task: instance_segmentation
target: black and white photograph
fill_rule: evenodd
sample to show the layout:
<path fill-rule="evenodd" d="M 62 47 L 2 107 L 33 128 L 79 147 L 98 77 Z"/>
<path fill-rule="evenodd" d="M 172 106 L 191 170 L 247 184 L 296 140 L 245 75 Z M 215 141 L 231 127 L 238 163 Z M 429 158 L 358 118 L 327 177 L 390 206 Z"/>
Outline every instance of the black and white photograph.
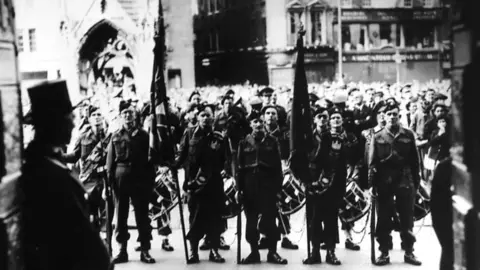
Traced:
<path fill-rule="evenodd" d="M 480 72 L 480 3 L 476 0 L 0 0 L 0 269 L 15 270 L 267 269 L 410 270 L 480 270 L 480 135 L 475 81 Z"/>

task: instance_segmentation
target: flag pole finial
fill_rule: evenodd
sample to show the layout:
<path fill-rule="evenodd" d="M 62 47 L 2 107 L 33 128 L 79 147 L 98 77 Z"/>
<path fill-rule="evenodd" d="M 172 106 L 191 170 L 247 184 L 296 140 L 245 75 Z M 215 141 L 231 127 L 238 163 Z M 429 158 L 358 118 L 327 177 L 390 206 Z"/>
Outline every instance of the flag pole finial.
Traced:
<path fill-rule="evenodd" d="M 304 35 L 305 37 L 306 32 L 305 28 L 303 24 L 304 23 L 301 23 L 299 29 L 298 34 L 303 37 Z"/>

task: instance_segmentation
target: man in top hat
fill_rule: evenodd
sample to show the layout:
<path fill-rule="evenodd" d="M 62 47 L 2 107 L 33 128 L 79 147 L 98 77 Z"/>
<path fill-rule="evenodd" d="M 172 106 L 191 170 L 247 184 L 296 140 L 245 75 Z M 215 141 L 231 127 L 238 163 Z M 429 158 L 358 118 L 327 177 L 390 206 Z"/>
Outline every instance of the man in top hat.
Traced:
<path fill-rule="evenodd" d="M 119 108 L 120 115 L 123 122 L 122 127 L 117 131 L 112 134 L 112 137 L 107 149 L 107 176 L 113 188 L 117 214 L 116 239 L 120 246 L 120 252 L 114 259 L 114 263 L 123 263 L 128 261 L 127 244 L 130 237 L 127 221 L 128 221 L 130 201 L 131 200 L 134 210 L 136 222 L 139 234 L 138 239 L 140 243 L 140 258 L 142 262 L 149 263 L 155 263 L 155 260 L 150 256 L 149 251 L 151 247 L 150 240 L 152 239 L 150 221 L 148 214 L 149 201 L 153 188 L 155 176 L 154 165 L 148 160 L 149 140 L 149 136 L 146 131 L 137 127 L 135 123 L 135 112 L 128 102 L 121 102 Z"/>
<path fill-rule="evenodd" d="M 31 105 L 31 117 L 35 132 L 34 138 L 25 151 L 25 162 L 22 169 L 21 181 L 24 198 L 22 210 L 25 248 L 24 255 L 25 269 L 47 269 L 51 270 L 80 269 L 94 269 L 105 270 L 112 268 L 106 247 L 100 237 L 98 231 L 91 225 L 85 190 L 80 182 L 72 176 L 70 170 L 62 161 L 62 147 L 70 142 L 72 130 L 74 126 L 73 121 L 72 106 L 65 81 L 53 81 L 39 84 L 28 89 Z"/>
<path fill-rule="evenodd" d="M 413 227 L 413 219 L 415 195 L 420 184 L 419 169 L 419 161 L 413 133 L 408 129 L 403 128 L 399 124 L 399 108 L 397 104 L 386 104 L 385 115 L 386 124 L 384 128 L 373 136 L 370 145 L 368 157 L 368 173 L 369 181 L 377 191 L 378 208 L 377 209 L 378 215 L 376 235 L 381 255 L 376 259 L 375 264 L 382 266 L 390 263 L 389 251 L 391 244 L 391 232 L 393 228 L 392 215 L 397 209 L 400 222 L 400 234 L 405 252 L 404 259 L 405 262 L 413 265 L 421 265 L 421 262 L 417 259 L 413 253 L 413 245 L 416 240 L 412 231 Z"/>
<path fill-rule="evenodd" d="M 251 252 L 248 256 L 241 261 L 242 264 L 253 264 L 260 263 L 260 256 L 258 243 L 260 236 L 260 232 L 264 232 L 269 242 L 268 249 L 267 262 L 275 264 L 287 264 L 287 260 L 281 257 L 277 252 L 277 243 L 280 238 L 280 232 L 276 223 L 278 195 L 281 191 L 283 179 L 281 160 L 278 142 L 275 138 L 267 134 L 264 127 L 264 122 L 260 114 L 254 111 L 249 116 L 252 133 L 248 135 L 240 142 L 238 151 L 239 171 L 238 169 L 239 192 L 239 197 L 243 202 L 246 218 L 246 240 L 250 244 Z"/>
<path fill-rule="evenodd" d="M 79 176 L 88 194 L 88 198 L 90 210 L 95 220 L 96 225 L 100 227 L 99 212 L 103 203 L 101 196 L 103 189 L 103 176 L 105 161 L 104 156 L 105 158 L 106 149 L 102 149 L 102 143 L 105 139 L 106 135 L 105 135 L 103 119 L 99 108 L 97 107 L 90 106 L 88 110 L 88 116 L 89 128 L 82 134 L 80 136 L 76 142 L 72 153 L 62 155 L 63 161 L 67 163 L 75 163 L 79 160 L 81 161 L 80 168 L 80 174 Z M 98 148 L 101 152 L 94 153 L 101 156 L 91 156 L 92 152 L 97 145 L 101 147 Z M 86 165 L 94 166 L 95 170 L 91 172 L 86 171 Z M 87 164 L 93 161 L 91 160 L 96 160 L 96 164 Z M 92 173 L 89 175 L 86 173 Z"/>

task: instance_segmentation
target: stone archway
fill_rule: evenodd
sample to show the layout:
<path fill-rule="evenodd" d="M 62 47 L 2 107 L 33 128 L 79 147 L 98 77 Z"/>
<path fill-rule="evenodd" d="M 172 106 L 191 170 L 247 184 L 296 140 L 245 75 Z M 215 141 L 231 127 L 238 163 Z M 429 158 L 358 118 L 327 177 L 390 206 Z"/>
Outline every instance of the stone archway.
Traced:
<path fill-rule="evenodd" d="M 131 40 L 132 35 L 109 20 L 103 19 L 92 26 L 79 41 L 77 52 L 80 91 L 85 94 L 91 87 L 92 83 L 100 79 L 104 82 L 112 79 L 116 87 L 122 87 L 125 82 L 125 78 L 131 78 L 131 82 L 135 76 L 135 70 L 137 55 L 136 43 Z"/>

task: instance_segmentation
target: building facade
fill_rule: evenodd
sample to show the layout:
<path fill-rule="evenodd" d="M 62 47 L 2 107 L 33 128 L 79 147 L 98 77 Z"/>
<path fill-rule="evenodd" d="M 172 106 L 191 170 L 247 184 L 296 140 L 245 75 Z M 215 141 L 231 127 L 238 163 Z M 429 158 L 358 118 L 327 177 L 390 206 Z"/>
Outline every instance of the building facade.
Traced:
<path fill-rule="evenodd" d="M 343 78 L 348 81 L 386 81 L 390 82 L 415 80 L 424 81 L 437 78 L 442 78 L 448 65 L 448 56 L 443 45 L 449 34 L 442 21 L 444 11 L 439 0 L 250 0 L 246 1 L 224 0 L 198 0 L 198 12 L 194 17 L 194 25 L 196 38 L 195 51 L 197 78 L 198 84 L 219 83 L 242 83 L 246 81 L 263 84 L 282 85 L 292 85 L 295 60 L 295 44 L 300 24 L 306 31 L 304 40 L 306 49 L 305 57 L 307 78 L 308 82 L 319 82 L 335 79 L 338 71 L 338 3 L 342 6 L 342 20 Z"/>
<path fill-rule="evenodd" d="M 46 1 L 26 0 L 16 0 L 17 18 L 17 42 L 19 50 L 19 62 L 23 89 L 43 79 L 67 79 L 73 100 L 79 100 L 90 91 L 91 85 L 100 75 L 111 74 L 120 71 L 133 79 L 137 92 L 142 98 L 147 99 L 151 81 L 153 61 L 153 48 L 154 26 L 158 16 L 158 1 L 150 0 L 49 0 L 47 5 Z M 168 87 L 183 87 L 190 88 L 195 86 L 192 9 L 191 0 L 163 0 L 166 29 L 167 56 L 166 71 Z"/>

